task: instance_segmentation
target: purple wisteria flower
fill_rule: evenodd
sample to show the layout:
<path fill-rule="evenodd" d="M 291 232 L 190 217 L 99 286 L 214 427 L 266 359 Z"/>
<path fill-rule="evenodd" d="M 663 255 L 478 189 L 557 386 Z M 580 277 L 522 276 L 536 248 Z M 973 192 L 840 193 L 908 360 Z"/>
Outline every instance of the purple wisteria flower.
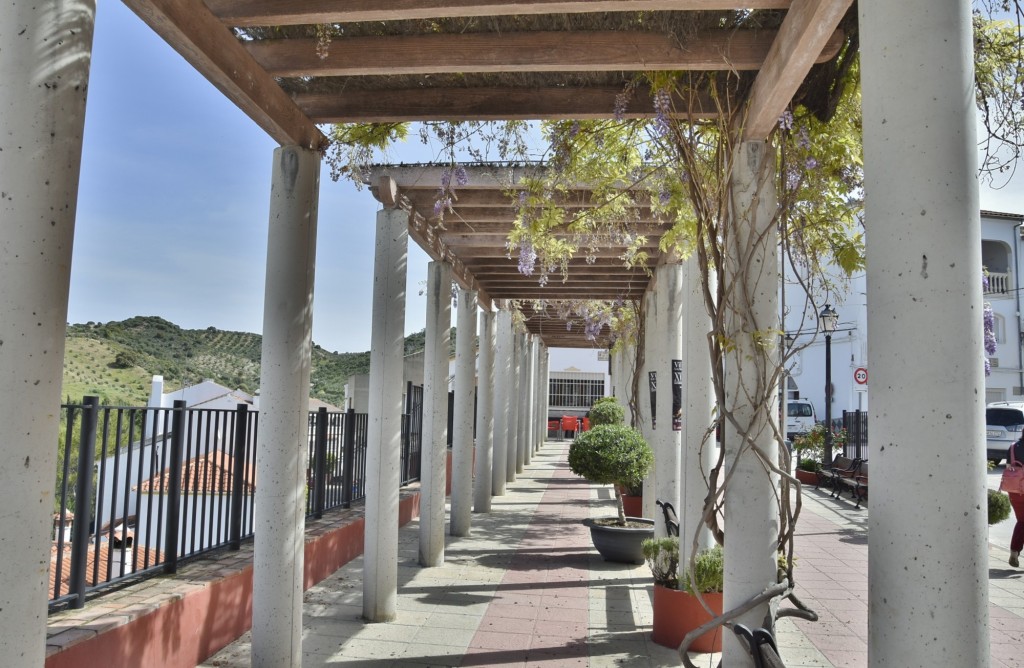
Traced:
<path fill-rule="evenodd" d="M 984 331 L 984 348 L 987 355 L 994 355 L 996 352 L 996 340 L 994 330 L 994 315 L 992 307 L 989 303 L 985 303 L 983 309 Z"/>
<path fill-rule="evenodd" d="M 528 241 L 521 244 L 518 261 L 518 269 L 521 274 L 527 276 L 531 276 L 534 271 L 537 258 L 537 254 L 532 244 Z"/>
<path fill-rule="evenodd" d="M 805 167 L 807 171 L 811 171 L 817 168 L 819 162 L 813 157 L 808 157 L 805 162 Z"/>
<path fill-rule="evenodd" d="M 779 117 L 778 124 L 781 130 L 791 130 L 793 126 L 794 120 L 792 112 L 787 110 Z"/>
<path fill-rule="evenodd" d="M 666 136 L 671 130 L 671 123 L 669 119 L 669 115 L 672 109 L 672 103 L 670 94 L 667 89 L 661 89 L 654 93 L 653 101 L 656 114 L 655 119 L 655 131 L 658 136 Z"/>
<path fill-rule="evenodd" d="M 627 108 L 630 100 L 630 96 L 628 92 L 623 92 L 616 94 L 613 111 L 615 120 L 619 121 L 623 120 Z"/>

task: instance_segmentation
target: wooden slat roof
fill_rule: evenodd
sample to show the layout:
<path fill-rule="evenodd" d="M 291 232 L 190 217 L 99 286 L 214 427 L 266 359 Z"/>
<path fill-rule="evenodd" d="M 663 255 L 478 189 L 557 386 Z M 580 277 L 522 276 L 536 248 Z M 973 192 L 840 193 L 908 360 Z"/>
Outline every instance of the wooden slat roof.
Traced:
<path fill-rule="evenodd" d="M 434 165 L 377 165 L 368 170 L 365 180 L 380 200 L 382 187 L 391 189 L 382 201 L 387 201 L 395 189 L 398 206 L 409 212 L 409 235 L 433 259 L 451 262 L 457 282 L 463 287 L 478 291 L 480 304 L 489 308 L 493 302 L 515 301 L 524 315 L 526 328 L 550 347 L 605 347 L 609 344 L 607 327 L 594 341 L 584 338 L 580 316 L 560 314 L 562 304 L 584 300 L 627 301 L 642 298 L 650 282 L 650 270 L 661 259 L 657 244 L 670 222 L 655 219 L 642 201 L 648 194 L 638 193 L 637 214 L 646 221 L 634 227 L 648 238 L 643 248 L 648 255 L 647 266 L 628 266 L 624 259 L 625 243 L 605 240 L 599 249 L 592 251 L 582 248 L 563 274 L 560 268 L 550 274 L 543 285 L 539 279 L 540 272 L 525 276 L 518 268 L 518 251 L 508 249 L 508 236 L 515 222 L 517 183 L 536 166 L 462 165 L 468 176 L 468 185 L 458 188 L 451 209 L 440 216 L 434 213 L 442 168 Z M 585 187 L 569 193 L 565 199 L 578 208 L 593 206 Z"/>
<path fill-rule="evenodd" d="M 615 116 L 616 97 L 643 71 L 724 72 L 746 104 L 743 139 L 765 139 L 793 99 L 826 99 L 835 55 L 855 41 L 856 20 L 847 0 L 124 0 L 146 23 L 280 144 L 323 149 L 328 142 L 319 125 L 340 122 L 391 122 L 425 120 L 597 119 Z M 542 288 L 535 279 L 518 274 L 503 242 L 515 216 L 507 194 L 496 183 L 461 188 L 455 212 L 446 215 L 444 228 L 430 222 L 439 179 L 405 170 L 378 170 L 396 178 L 410 216 L 412 237 L 433 257 L 453 259 L 460 284 L 480 290 L 482 301 L 591 298 L 628 299 L 641 295 L 649 283 L 646 272 L 625 267 L 614 245 L 570 264 L 568 281 L 553 280 Z M 524 307 L 530 330 L 541 334 L 548 345 L 593 345 L 548 310 L 537 314 Z M 690 100 L 675 100 L 677 118 L 707 118 L 716 113 L 709 91 Z M 649 238 L 651 263 L 658 261 L 656 244 L 664 225 L 640 204 L 633 220 Z M 638 85 L 621 113 L 627 117 L 652 116 L 650 90 Z M 567 206 L 588 206 L 585 191 L 568 198 Z"/>

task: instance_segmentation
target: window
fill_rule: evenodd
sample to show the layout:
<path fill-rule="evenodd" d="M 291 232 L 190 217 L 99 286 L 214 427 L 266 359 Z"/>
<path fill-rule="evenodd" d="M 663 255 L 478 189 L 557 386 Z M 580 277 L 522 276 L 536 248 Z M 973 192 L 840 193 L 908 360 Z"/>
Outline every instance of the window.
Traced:
<path fill-rule="evenodd" d="M 549 382 L 549 403 L 552 408 L 562 408 L 589 409 L 596 400 L 604 396 L 604 379 L 551 378 Z"/>

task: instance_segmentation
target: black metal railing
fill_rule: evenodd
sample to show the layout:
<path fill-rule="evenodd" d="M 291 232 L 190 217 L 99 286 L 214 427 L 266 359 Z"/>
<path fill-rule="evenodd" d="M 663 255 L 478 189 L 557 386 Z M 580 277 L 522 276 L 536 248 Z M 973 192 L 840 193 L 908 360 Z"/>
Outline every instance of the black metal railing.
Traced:
<path fill-rule="evenodd" d="M 235 549 L 253 535 L 256 450 L 259 414 L 242 403 L 234 409 L 194 409 L 177 400 L 172 408 L 102 407 L 96 397 L 86 397 L 81 404 L 62 405 L 62 425 L 55 491 L 54 529 L 50 568 L 51 586 L 50 610 L 84 606 L 86 594 L 109 586 L 124 577 L 174 573 L 180 561 L 225 546 Z M 321 410 L 310 412 L 307 515 L 316 518 L 331 510 L 366 498 L 367 414 Z M 402 416 L 403 432 L 402 485 L 419 478 L 420 426 L 422 422 L 422 387 L 418 396 L 407 403 L 414 413 Z"/>
<path fill-rule="evenodd" d="M 863 459 L 868 457 L 868 414 L 860 409 L 853 411 L 843 411 L 842 422 L 841 426 L 846 430 L 846 441 L 843 454 L 850 458 Z"/>

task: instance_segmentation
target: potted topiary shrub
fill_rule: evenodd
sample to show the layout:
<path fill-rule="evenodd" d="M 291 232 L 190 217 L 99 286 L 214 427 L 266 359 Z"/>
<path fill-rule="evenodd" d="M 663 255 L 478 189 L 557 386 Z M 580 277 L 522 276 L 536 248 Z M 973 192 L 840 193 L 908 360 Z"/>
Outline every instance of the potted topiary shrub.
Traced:
<path fill-rule="evenodd" d="M 587 520 L 595 546 L 605 560 L 643 564 L 642 540 L 653 536 L 653 520 L 641 518 L 626 518 L 620 489 L 639 486 L 653 464 L 653 454 L 649 445 L 638 431 L 623 424 L 601 424 L 580 435 L 571 443 L 568 458 L 570 468 L 574 473 L 594 483 L 615 485 L 617 517 Z"/>
<path fill-rule="evenodd" d="M 625 420 L 625 413 L 624 409 L 615 397 L 602 397 L 594 402 L 588 414 L 592 426 L 597 426 L 607 424 L 624 424 Z"/>
<path fill-rule="evenodd" d="M 654 578 L 652 641 L 667 647 L 677 648 L 688 633 L 721 614 L 723 609 L 724 562 L 722 547 L 718 546 L 697 554 L 691 564 L 694 587 L 688 569 L 679 574 L 679 537 L 672 536 L 645 540 L 642 546 L 644 556 Z M 691 643 L 688 650 L 698 652 L 721 652 L 722 634 L 720 628 L 704 633 Z M 708 613 L 697 596 L 696 591 L 714 614 Z"/>
<path fill-rule="evenodd" d="M 625 424 L 625 410 L 615 397 L 603 397 L 594 402 L 588 414 L 592 426 L 598 426 L 608 424 Z M 621 496 L 626 517 L 642 517 L 642 485 L 631 486 L 633 487 L 621 486 L 617 489 Z"/>

